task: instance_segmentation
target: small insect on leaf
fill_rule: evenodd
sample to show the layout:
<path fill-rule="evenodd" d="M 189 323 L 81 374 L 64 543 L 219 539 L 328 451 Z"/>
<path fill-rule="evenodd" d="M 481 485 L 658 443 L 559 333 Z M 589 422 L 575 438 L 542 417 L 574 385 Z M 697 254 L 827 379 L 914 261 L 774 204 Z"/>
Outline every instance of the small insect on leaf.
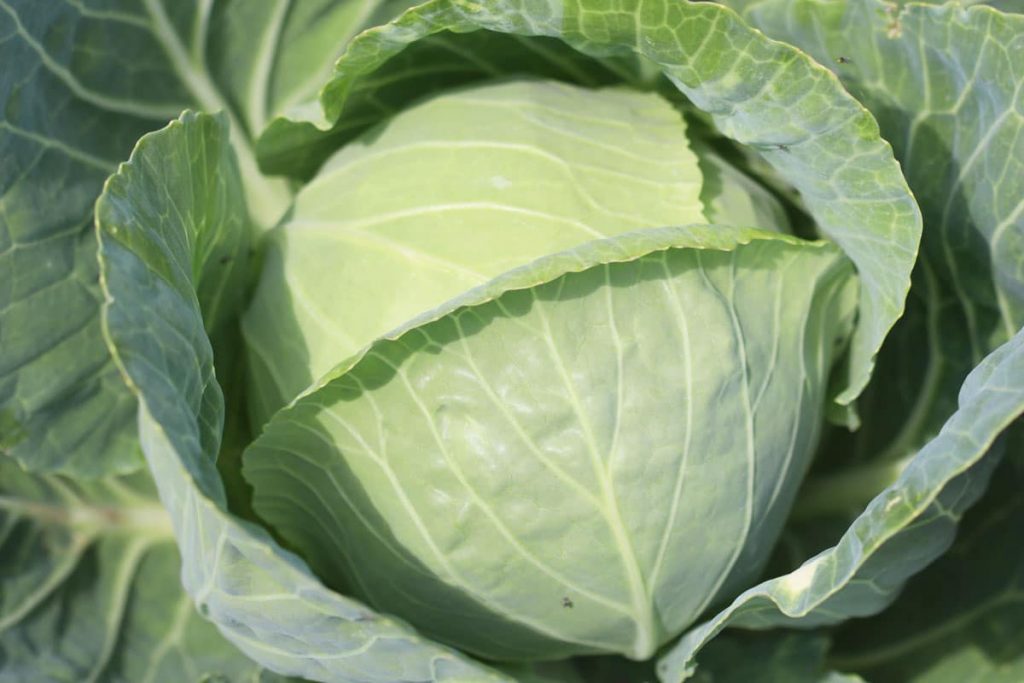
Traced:
<path fill-rule="evenodd" d="M 574 605 L 573 601 L 567 596 L 562 598 L 562 604 L 563 608 L 572 609 Z"/>

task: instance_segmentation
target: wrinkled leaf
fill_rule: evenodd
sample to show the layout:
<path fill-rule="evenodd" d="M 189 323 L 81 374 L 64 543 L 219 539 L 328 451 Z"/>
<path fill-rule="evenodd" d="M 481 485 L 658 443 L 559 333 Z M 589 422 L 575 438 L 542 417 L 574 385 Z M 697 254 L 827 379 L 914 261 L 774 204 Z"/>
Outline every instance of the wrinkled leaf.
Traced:
<path fill-rule="evenodd" d="M 895 328 L 879 359 L 877 379 L 860 404 L 865 428 L 843 449 L 853 451 L 845 460 L 894 462 L 911 453 L 936 433 L 956 407 L 956 388 L 983 356 L 1015 333 L 1024 322 L 1024 116 L 1020 96 L 1024 82 L 1024 19 L 979 6 L 968 9 L 955 5 L 892 4 L 877 0 L 858 2 L 791 0 L 761 0 L 744 4 L 744 16 L 770 36 L 796 45 L 833 70 L 843 83 L 877 118 L 884 138 L 889 140 L 923 212 L 924 225 L 920 260 L 915 269 L 907 313 Z"/>
<path fill-rule="evenodd" d="M 187 107 L 226 111 L 235 123 L 232 134 L 256 222 L 272 224 L 289 194 L 284 183 L 259 175 L 246 130 L 255 136 L 261 123 L 296 102 L 312 97 L 345 42 L 367 21 L 380 21 L 403 4 L 375 0 L 335 3 L 324 0 L 213 3 L 200 0 L 142 0 L 103 8 L 71 1 L 1 0 L 0 9 L 0 137 L 0 291 L 0 449 L 33 470 L 92 476 L 131 471 L 140 465 L 134 419 L 134 399 L 124 387 L 101 339 L 92 209 L 104 181 L 141 135 L 162 125 Z"/>

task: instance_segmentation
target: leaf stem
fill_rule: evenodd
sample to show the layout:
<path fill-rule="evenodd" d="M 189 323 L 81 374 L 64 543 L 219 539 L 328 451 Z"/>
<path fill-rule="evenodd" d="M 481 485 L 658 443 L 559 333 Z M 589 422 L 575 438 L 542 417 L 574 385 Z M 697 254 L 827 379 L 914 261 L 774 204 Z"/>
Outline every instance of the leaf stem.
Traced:
<path fill-rule="evenodd" d="M 154 34 L 166 53 L 175 71 L 201 108 L 210 112 L 223 111 L 229 120 L 231 144 L 236 153 L 246 195 L 247 206 L 254 222 L 262 228 L 268 228 L 276 224 L 291 202 L 291 192 L 285 179 L 267 177 L 260 172 L 253 147 L 239 118 L 221 95 L 202 63 L 197 64 L 193 61 L 163 8 L 157 0 L 143 0 L 152 21 Z"/>
<path fill-rule="evenodd" d="M 171 520 L 166 510 L 159 503 L 123 506 L 111 505 L 95 505 L 82 502 L 54 503 L 23 499 L 5 495 L 0 497 L 0 509 L 16 515 L 21 515 L 33 518 L 45 525 L 56 525 L 96 533 L 110 532 L 116 530 L 132 530 L 156 537 L 172 537 Z"/>

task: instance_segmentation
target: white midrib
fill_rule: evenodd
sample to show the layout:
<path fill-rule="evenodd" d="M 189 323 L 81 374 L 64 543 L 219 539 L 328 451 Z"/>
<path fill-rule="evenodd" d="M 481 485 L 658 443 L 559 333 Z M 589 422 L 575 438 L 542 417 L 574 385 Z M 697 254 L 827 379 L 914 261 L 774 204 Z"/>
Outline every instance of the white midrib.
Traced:
<path fill-rule="evenodd" d="M 626 571 L 633 611 L 633 615 L 637 628 L 633 651 L 635 657 L 644 659 L 650 656 L 658 644 L 654 617 L 648 590 L 631 541 L 626 532 L 612 482 L 604 468 L 600 468 L 597 475 L 599 479 L 601 494 L 607 511 L 606 518 Z M 597 448 L 588 426 L 584 430 L 592 448 Z"/>
<path fill-rule="evenodd" d="M 144 668 L 146 675 L 140 683 L 153 683 L 160 670 L 159 665 L 175 645 L 183 643 L 186 633 L 186 628 L 190 619 L 195 613 L 195 606 L 184 592 L 179 601 L 178 606 L 164 636 L 152 651 Z"/>
<path fill-rule="evenodd" d="M 268 103 L 268 90 L 270 79 L 270 74 L 273 64 L 273 57 L 279 41 L 281 32 L 290 4 L 290 0 L 278 0 L 271 17 L 261 39 L 257 62 L 250 80 L 247 113 L 249 120 L 249 130 L 254 137 L 265 126 Z"/>
<path fill-rule="evenodd" d="M 295 86 L 278 107 L 278 111 L 286 111 L 316 96 L 316 92 L 320 86 L 330 80 L 334 65 L 339 57 L 338 53 L 331 53 L 326 61 L 314 68 L 309 69 L 309 77 Z M 380 4 L 376 0 L 364 0 L 356 12 L 351 22 L 352 30 L 337 36 L 338 45 L 347 46 L 350 42 L 369 21 Z"/>
<path fill-rule="evenodd" d="M 60 585 L 64 582 L 77 566 L 85 549 L 94 541 L 95 537 L 92 533 L 79 533 L 73 537 L 72 542 L 67 546 L 53 565 L 48 578 L 36 587 L 27 597 L 23 597 L 20 605 L 16 605 L 0 618 L 0 633 L 22 620 L 26 615 L 30 613 Z"/>
<path fill-rule="evenodd" d="M 129 531 L 155 540 L 161 538 L 172 538 L 173 534 L 170 517 L 165 509 L 159 503 L 120 506 L 112 505 L 93 505 L 82 503 L 47 503 L 25 500 L 9 496 L 0 496 L 0 510 L 33 518 L 44 524 L 59 525 L 85 533 L 94 534 L 111 533 L 115 531 Z"/>
<path fill-rule="evenodd" d="M 165 51 L 175 72 L 203 110 L 214 112 L 223 111 L 230 122 L 230 138 L 237 157 L 244 186 L 247 204 L 252 218 L 258 225 L 265 228 L 273 226 L 291 202 L 291 193 L 285 180 L 266 177 L 260 172 L 252 145 L 245 135 L 242 125 L 215 86 L 203 65 L 192 60 L 170 21 L 159 0 L 142 0 L 153 23 L 153 33 Z"/>
<path fill-rule="evenodd" d="M 685 432 L 682 454 L 676 474 L 673 489 L 673 496 L 655 560 L 647 580 L 648 590 L 653 593 L 658 585 L 660 574 L 669 546 L 670 537 L 681 502 L 681 496 L 687 466 L 689 462 L 692 436 L 693 412 L 693 368 L 690 333 L 684 307 L 677 289 L 671 285 L 671 273 L 666 262 L 662 259 L 662 266 L 665 276 L 662 286 L 667 297 L 671 297 L 675 311 L 682 343 L 681 347 L 685 370 L 686 383 L 685 392 L 686 409 Z"/>
<path fill-rule="evenodd" d="M 398 497 L 400 503 L 407 512 L 410 519 L 447 576 L 447 580 L 455 585 L 472 585 L 450 560 L 437 544 L 424 520 L 416 510 L 415 506 L 407 494 L 405 488 L 383 454 L 372 447 L 337 415 L 329 410 L 323 413 L 336 421 L 353 437 L 382 470 Z M 484 605 L 497 610 L 508 618 L 518 622 L 542 634 L 557 640 L 567 640 L 564 636 L 543 622 L 524 615 L 510 612 L 507 607 L 493 601 L 485 594 L 477 593 Z M 365 386 L 360 383 L 360 389 L 369 400 L 373 411 L 378 420 L 382 420 L 382 414 L 372 394 L 366 392 Z M 568 638 L 568 642 L 574 642 L 598 649 L 604 649 L 607 644 L 594 641 Z M 411 389 L 407 379 L 396 367 L 396 375 Z M 437 441 L 440 437 L 434 432 L 434 437 Z M 417 405 L 422 411 L 422 402 Z"/>
<path fill-rule="evenodd" d="M 113 579 L 113 588 L 111 607 L 107 612 L 106 623 L 106 636 L 100 648 L 89 676 L 85 678 L 84 683 L 97 683 L 103 675 L 120 640 L 121 629 L 126 615 L 130 593 L 130 587 L 138 571 L 141 562 L 151 543 L 147 538 L 137 537 L 125 548 Z"/>
<path fill-rule="evenodd" d="M 733 329 L 733 335 L 736 341 L 739 364 L 742 369 L 741 397 L 745 415 L 743 427 L 747 446 L 746 451 L 747 471 L 742 532 L 728 560 L 714 583 L 707 592 L 705 598 L 692 613 L 699 616 L 710 605 L 732 573 L 747 543 L 753 524 L 754 483 L 757 475 L 756 466 L 754 419 L 750 389 L 750 371 L 745 339 L 733 299 L 736 282 L 736 251 L 730 253 L 730 280 L 733 288 L 728 297 L 711 281 L 701 259 L 701 253 L 698 249 L 696 256 L 699 272 L 709 290 L 717 294 L 723 305 L 729 312 Z"/>
<path fill-rule="evenodd" d="M 604 504 L 605 518 L 614 540 L 626 574 L 636 631 L 632 655 L 645 660 L 658 645 L 657 628 L 645 580 L 634 549 L 625 529 L 612 481 L 606 468 L 600 458 L 598 445 L 572 380 L 557 348 L 552 342 L 553 334 L 541 302 L 535 302 L 544 331 L 543 337 L 566 388 L 566 393 L 578 416 L 600 489 L 600 497 Z"/>

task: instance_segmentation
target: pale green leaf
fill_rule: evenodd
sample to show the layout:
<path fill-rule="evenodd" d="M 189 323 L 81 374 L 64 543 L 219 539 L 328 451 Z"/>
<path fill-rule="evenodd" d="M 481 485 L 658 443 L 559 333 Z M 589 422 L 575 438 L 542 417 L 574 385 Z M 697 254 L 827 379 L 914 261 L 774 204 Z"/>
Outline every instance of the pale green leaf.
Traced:
<path fill-rule="evenodd" d="M 732 595 L 756 576 L 779 530 L 818 433 L 832 355 L 850 328 L 855 292 L 848 263 L 834 246 L 719 226 L 641 231 L 583 245 L 510 272 L 397 329 L 332 372 L 323 385 L 274 417 L 244 456 L 245 477 L 255 486 L 255 510 L 308 559 L 319 575 L 444 641 L 498 660 L 563 657 L 574 653 L 617 652 L 644 659 L 692 622 L 711 602 Z"/>
<path fill-rule="evenodd" d="M 520 35 L 485 32 L 456 33 L 442 32 L 415 41 L 380 65 L 370 76 L 359 79 L 348 94 L 344 113 L 327 136 L 313 123 L 297 123 L 318 112 L 318 101 L 287 112 L 291 116 L 274 118 L 256 143 L 260 166 L 268 173 L 288 175 L 305 180 L 313 176 L 327 158 L 341 146 L 424 98 L 472 84 L 503 78 L 526 77 L 556 80 L 591 88 L 626 84 L 637 90 L 652 90 L 659 71 L 637 56 L 591 57 L 576 51 L 560 40 L 543 36 L 525 37 Z"/>
<path fill-rule="evenodd" d="M 706 222 L 700 197 L 702 185 L 697 157 L 690 151 L 682 116 L 660 96 L 621 89 L 589 90 L 549 81 L 514 81 L 463 89 L 437 96 L 406 111 L 339 151 L 299 193 L 288 220 L 274 232 L 265 254 L 259 284 L 242 322 L 250 358 L 252 423 L 262 425 L 278 410 L 338 363 L 404 322 L 509 270 L 583 242 L 645 228 Z"/>
<path fill-rule="evenodd" d="M 701 196 L 708 222 L 739 227 L 756 227 L 767 230 L 775 230 L 787 233 L 791 232 L 789 219 L 781 202 L 762 185 L 736 168 L 705 144 L 696 140 L 691 144 L 698 156 L 703 180 Z"/>
<path fill-rule="evenodd" d="M 211 201 L 232 200 L 231 189 L 238 187 L 238 175 L 232 162 L 225 121 L 205 115 L 187 114 L 161 131 L 142 137 L 129 162 L 111 179 L 97 206 L 102 282 L 107 301 L 103 311 L 104 330 L 114 357 L 139 402 L 139 429 L 142 446 L 164 505 L 169 510 L 182 557 L 184 588 L 227 638 L 251 658 L 274 671 L 325 681 L 478 681 L 508 680 L 418 635 L 407 626 L 325 588 L 295 556 L 280 548 L 263 529 L 242 521 L 227 511 L 223 486 L 214 464 L 225 409 L 213 366 L 213 351 L 203 324 L 209 312 L 201 309 L 193 290 L 205 291 L 219 276 L 215 251 L 195 248 L 241 229 L 239 222 L 207 223 L 196 218 L 209 215 Z M 194 154 L 205 158 L 208 166 L 196 165 Z"/>
<path fill-rule="evenodd" d="M 857 267 L 862 281 L 860 322 L 851 347 L 851 371 L 839 401 L 850 403 L 867 383 L 874 357 L 888 331 L 902 312 L 920 236 L 920 214 L 887 144 L 879 138 L 876 121 L 840 87 L 833 75 L 793 48 L 769 40 L 743 23 L 732 11 L 716 5 L 655 0 L 615 7 L 596 0 L 540 1 L 502 0 L 480 3 L 463 0 L 433 0 L 411 10 L 387 26 L 370 31 L 355 39 L 337 66 L 335 77 L 322 89 L 320 111 L 312 110 L 296 121 L 277 120 L 265 135 L 298 146 L 318 127 L 327 140 L 335 126 L 347 126 L 349 100 L 361 84 L 409 46 L 438 35 L 486 30 L 501 34 L 558 38 L 588 56 L 638 56 L 659 67 L 695 105 L 711 114 L 717 127 L 726 135 L 761 152 L 783 178 L 798 188 L 822 231 L 845 249 Z"/>

